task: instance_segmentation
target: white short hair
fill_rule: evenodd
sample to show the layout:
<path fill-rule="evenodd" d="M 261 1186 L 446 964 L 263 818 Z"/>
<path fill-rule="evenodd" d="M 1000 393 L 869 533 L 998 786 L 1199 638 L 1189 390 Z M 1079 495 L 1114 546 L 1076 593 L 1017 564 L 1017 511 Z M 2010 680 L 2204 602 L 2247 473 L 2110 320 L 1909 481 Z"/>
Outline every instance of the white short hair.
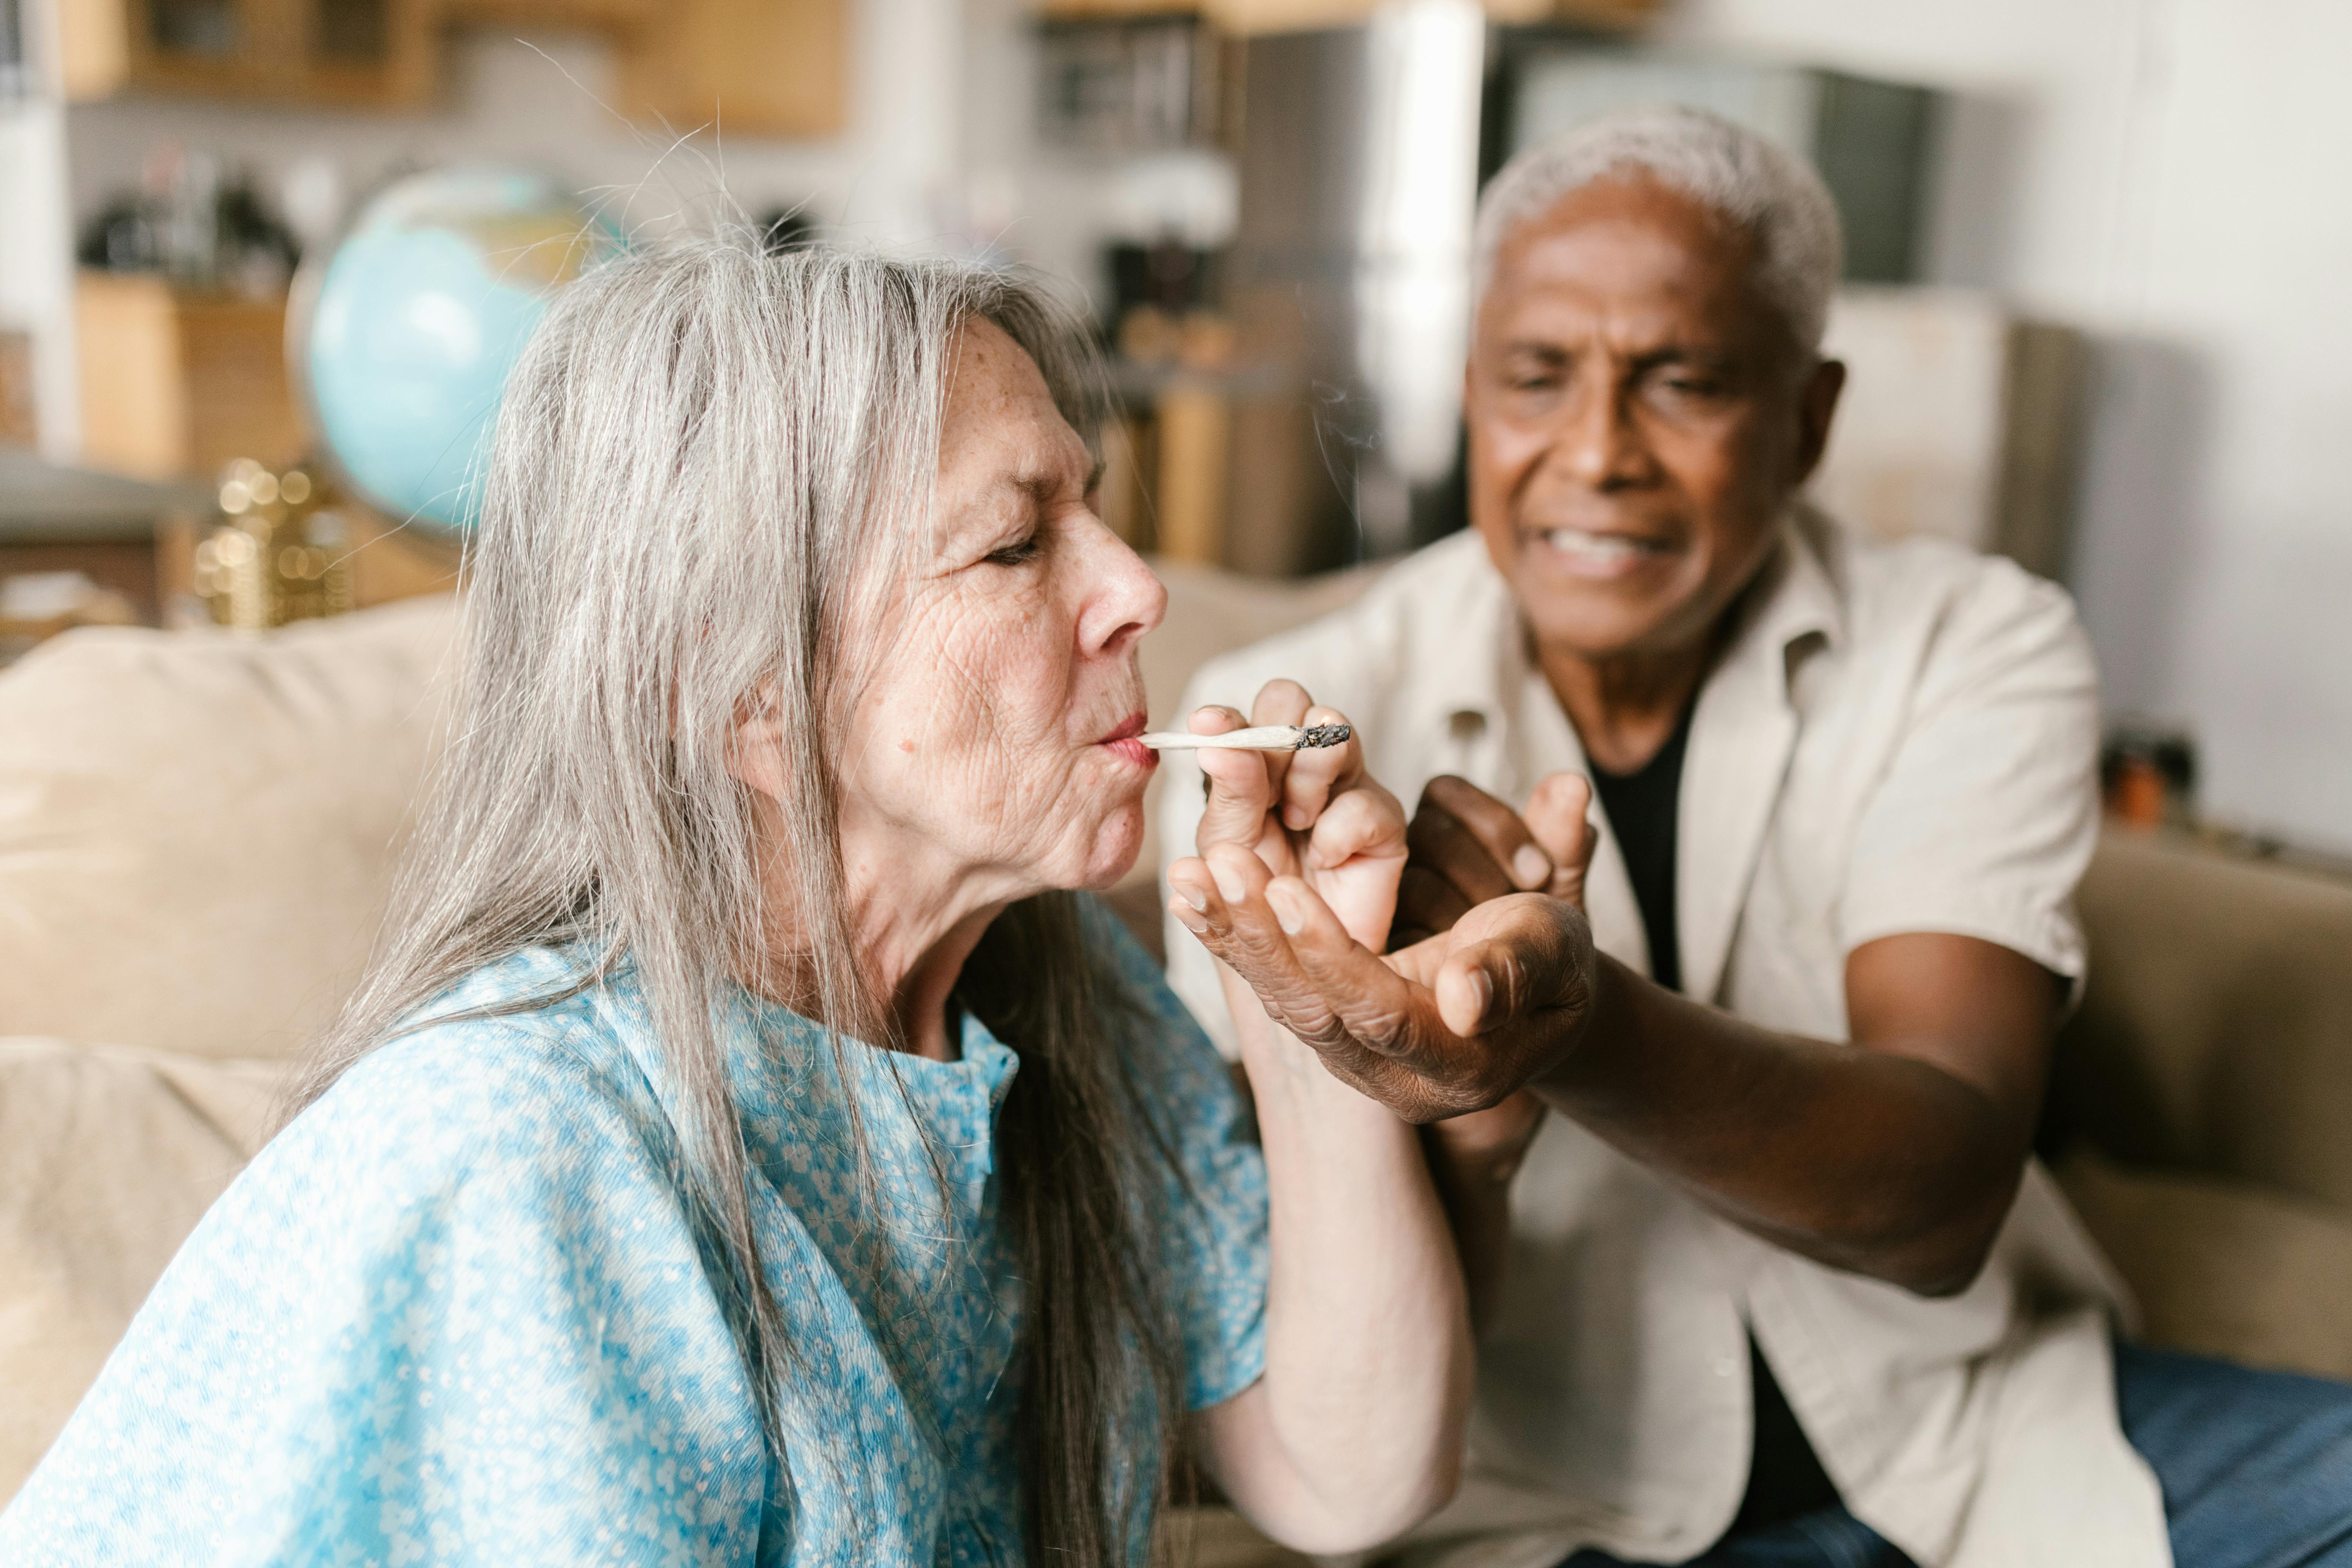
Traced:
<path fill-rule="evenodd" d="M 1546 214 L 1570 195 L 1603 179 L 1638 174 L 1684 195 L 1743 226 L 1755 240 L 1754 279 L 1764 297 L 1779 309 L 1800 346 L 1818 351 L 1843 264 L 1843 233 L 1832 197 L 1811 164 L 1765 137 L 1711 112 L 1664 105 L 1615 111 L 1517 153 L 1490 182 L 1481 199 L 1474 235 L 1476 295 L 1483 300 L 1502 245 L 1522 226 Z"/>

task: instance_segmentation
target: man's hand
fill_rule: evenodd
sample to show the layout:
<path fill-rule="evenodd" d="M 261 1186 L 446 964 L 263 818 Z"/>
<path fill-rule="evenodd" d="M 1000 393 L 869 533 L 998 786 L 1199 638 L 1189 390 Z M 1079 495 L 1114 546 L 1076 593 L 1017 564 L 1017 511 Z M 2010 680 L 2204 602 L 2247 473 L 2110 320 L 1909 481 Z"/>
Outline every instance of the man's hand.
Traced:
<path fill-rule="evenodd" d="M 1496 797 L 1456 775 L 1440 775 L 1426 784 L 1408 831 L 1409 860 L 1402 880 L 1398 912 L 1389 939 L 1391 951 L 1412 947 L 1448 930 L 1478 905 L 1518 891 L 1542 892 L 1583 909 L 1584 881 L 1598 837 L 1588 818 L 1592 791 L 1584 776 L 1562 771 L 1540 781 L 1523 816 Z M 1463 1231 L 1471 1191 L 1507 1185 L 1541 1124 L 1543 1108 L 1530 1092 L 1523 1091 L 1494 1107 L 1436 1122 L 1430 1129 L 1434 1172 Z M 1473 1279 L 1474 1301 L 1480 1296 L 1480 1280 Z M 1465 1269 L 1476 1270 L 1465 1247 Z"/>
<path fill-rule="evenodd" d="M 1233 846 L 1217 846 L 1204 858 L 1171 867 L 1172 912 L 1250 986 L 1274 1021 L 1316 1052 L 1333 1074 L 1410 1121 L 1428 1122 L 1496 1106 L 1569 1058 L 1581 1037 L 1592 999 L 1596 959 L 1583 914 L 1567 901 L 1534 894 L 1511 895 L 1477 906 L 1444 932 L 1383 959 L 1360 940 L 1301 878 L 1273 875 L 1257 857 Z"/>
<path fill-rule="evenodd" d="M 1523 816 L 1496 797 L 1456 775 L 1440 775 L 1426 784 L 1408 830 L 1409 861 L 1403 875 L 1390 948 L 1397 951 L 1449 929 L 1474 907 L 1515 892 L 1541 892 L 1583 908 L 1584 879 L 1598 837 L 1588 819 L 1592 790 L 1584 776 L 1564 772 L 1549 775 L 1538 785 Z"/>

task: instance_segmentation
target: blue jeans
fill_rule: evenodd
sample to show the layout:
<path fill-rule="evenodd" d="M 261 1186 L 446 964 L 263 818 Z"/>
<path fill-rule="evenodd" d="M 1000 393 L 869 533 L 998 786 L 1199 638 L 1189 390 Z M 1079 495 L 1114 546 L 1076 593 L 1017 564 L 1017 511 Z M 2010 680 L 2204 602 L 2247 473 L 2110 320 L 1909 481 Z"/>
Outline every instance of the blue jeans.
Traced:
<path fill-rule="evenodd" d="M 2352 1568 L 2352 1386 L 2313 1377 L 2252 1371 L 2220 1362 L 2117 1343 L 2116 1371 L 2122 1428 L 2160 1481 L 2177 1568 Z M 1914 1568 L 1910 1559 L 1843 1509 L 1830 1509 L 1722 1542 L 1692 1562 L 1691 1568 Z M 1562 1568 L 1617 1568 L 1619 1560 L 1590 1548 L 1572 1556 Z"/>

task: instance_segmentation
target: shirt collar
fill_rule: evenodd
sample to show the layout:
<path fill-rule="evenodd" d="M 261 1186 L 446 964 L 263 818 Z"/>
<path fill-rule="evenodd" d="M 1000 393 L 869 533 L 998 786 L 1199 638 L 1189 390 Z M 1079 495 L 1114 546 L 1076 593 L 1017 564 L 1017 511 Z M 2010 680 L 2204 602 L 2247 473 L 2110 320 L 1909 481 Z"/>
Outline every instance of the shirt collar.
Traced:
<path fill-rule="evenodd" d="M 1736 622 L 1723 657 L 1708 677 L 1710 684 L 1728 668 L 1771 661 L 1774 688 L 1787 702 L 1795 673 L 1811 647 L 1839 648 L 1845 637 L 1843 605 L 1826 559 L 1825 521 L 1811 505 L 1799 500 L 1785 516 L 1770 555 L 1731 612 Z M 1481 644 L 1420 673 L 1415 684 L 1427 705 L 1424 713 L 1439 726 L 1467 724 L 1487 728 L 1509 721 L 1515 695 L 1534 672 L 1522 618 L 1507 584 L 1479 547 L 1480 560 L 1493 613 L 1476 618 L 1477 632 L 1464 631 Z"/>

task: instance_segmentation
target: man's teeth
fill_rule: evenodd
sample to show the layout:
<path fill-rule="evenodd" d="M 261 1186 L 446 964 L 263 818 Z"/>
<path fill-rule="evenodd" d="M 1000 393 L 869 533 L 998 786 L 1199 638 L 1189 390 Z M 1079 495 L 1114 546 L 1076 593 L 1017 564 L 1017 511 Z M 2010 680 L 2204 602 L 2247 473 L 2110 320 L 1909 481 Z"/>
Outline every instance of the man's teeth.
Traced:
<path fill-rule="evenodd" d="M 1549 546 L 1564 553 L 1598 563 L 1619 563 L 1640 558 L 1649 552 L 1645 542 L 1620 535 L 1594 533 L 1577 530 L 1557 529 L 1545 531 L 1543 538 Z"/>

